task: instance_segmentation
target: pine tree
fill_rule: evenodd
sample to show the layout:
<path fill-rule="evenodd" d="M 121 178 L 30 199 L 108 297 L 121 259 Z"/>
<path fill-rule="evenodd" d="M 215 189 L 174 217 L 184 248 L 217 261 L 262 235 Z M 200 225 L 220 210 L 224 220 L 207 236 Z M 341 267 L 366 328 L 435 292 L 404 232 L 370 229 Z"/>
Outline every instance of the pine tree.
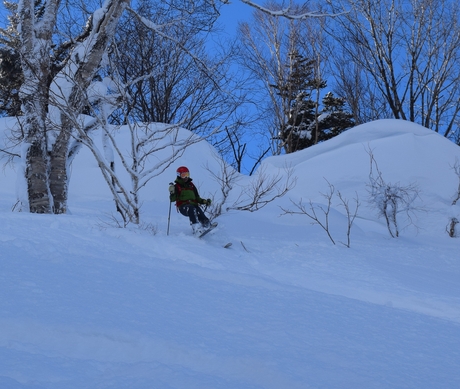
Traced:
<path fill-rule="evenodd" d="M 323 109 L 318 119 L 320 134 L 319 141 L 322 141 L 330 139 L 336 136 L 355 125 L 352 114 L 345 111 L 345 99 L 333 96 L 332 92 L 328 92 L 322 100 Z"/>
<path fill-rule="evenodd" d="M 291 153 L 306 148 L 335 136 L 354 125 L 351 115 L 344 110 L 345 104 L 344 99 L 335 97 L 330 91 L 322 100 L 323 110 L 313 98 L 314 93 L 320 93 L 327 85 L 326 81 L 315 77 L 314 70 L 315 62 L 304 57 L 294 51 L 289 56 L 290 63 L 288 75 L 285 82 L 281 82 L 273 87 L 278 90 L 278 95 L 285 100 L 286 110 L 285 114 L 286 120 L 279 132 L 279 137 L 283 142 L 286 153 Z"/>
<path fill-rule="evenodd" d="M 0 28 L 0 116 L 19 116 L 21 113 L 21 105 L 19 97 L 19 89 L 23 82 L 23 76 L 19 54 L 17 50 L 19 43 L 17 28 L 17 18 L 16 14 L 17 4 L 8 2 L 4 2 L 4 6 L 11 14 L 8 16 L 9 24 L 6 28 Z"/>

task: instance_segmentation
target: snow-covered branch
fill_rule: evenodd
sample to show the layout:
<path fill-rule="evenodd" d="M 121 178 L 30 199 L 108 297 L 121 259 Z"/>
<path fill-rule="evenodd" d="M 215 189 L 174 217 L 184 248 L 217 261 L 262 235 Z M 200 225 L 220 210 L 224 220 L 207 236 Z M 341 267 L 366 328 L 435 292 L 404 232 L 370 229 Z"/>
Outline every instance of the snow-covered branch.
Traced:
<path fill-rule="evenodd" d="M 273 16 L 278 17 L 283 17 L 289 19 L 296 20 L 300 20 L 315 17 L 335 17 L 341 15 L 339 14 L 322 13 L 317 11 L 301 12 L 295 11 L 293 7 L 289 6 L 285 8 L 278 10 L 273 10 L 260 5 L 250 0 L 240 0 L 244 3 L 256 9 Z"/>

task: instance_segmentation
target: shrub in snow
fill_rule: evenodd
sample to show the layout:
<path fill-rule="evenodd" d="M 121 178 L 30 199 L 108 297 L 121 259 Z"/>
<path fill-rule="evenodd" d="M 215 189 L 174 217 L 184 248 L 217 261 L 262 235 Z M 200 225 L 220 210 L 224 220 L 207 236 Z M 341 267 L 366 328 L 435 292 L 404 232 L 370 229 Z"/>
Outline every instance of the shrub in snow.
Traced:
<path fill-rule="evenodd" d="M 324 230 L 333 244 L 335 245 L 335 241 L 331 233 L 329 216 L 331 211 L 332 202 L 335 192 L 335 187 L 328 182 L 329 192 L 320 194 L 327 200 L 327 205 L 314 205 L 310 199 L 309 204 L 309 208 L 308 210 L 302 200 L 297 203 L 291 201 L 298 211 L 294 211 L 282 208 L 285 214 L 303 214 L 313 220 L 312 224 L 317 224 Z M 350 239 L 352 226 L 357 215 L 360 204 L 358 196 L 354 199 L 355 203 L 354 210 L 350 205 L 348 199 L 344 198 L 341 192 L 337 190 L 337 196 L 340 201 L 340 205 L 344 207 L 347 217 L 347 242 L 342 244 L 349 248 L 351 243 Z"/>
<path fill-rule="evenodd" d="M 420 192 L 416 184 L 411 184 L 404 186 L 397 183 L 389 183 L 384 180 L 374 157 L 373 153 L 369 151 L 370 160 L 369 189 L 369 203 L 378 210 L 379 216 L 384 218 L 391 237 L 398 237 L 400 232 L 400 224 L 397 216 L 402 213 L 407 217 L 407 221 L 412 225 L 413 216 L 416 210 L 414 203 Z"/>

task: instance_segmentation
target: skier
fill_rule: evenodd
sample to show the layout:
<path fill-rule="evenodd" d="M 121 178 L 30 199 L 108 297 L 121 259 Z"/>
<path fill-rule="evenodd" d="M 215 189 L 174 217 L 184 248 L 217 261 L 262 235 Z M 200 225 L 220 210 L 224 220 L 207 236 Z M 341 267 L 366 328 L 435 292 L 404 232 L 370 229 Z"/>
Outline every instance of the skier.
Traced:
<path fill-rule="evenodd" d="M 170 183 L 169 188 L 171 202 L 175 201 L 178 211 L 183 215 L 189 217 L 190 223 L 191 223 L 194 235 L 200 236 L 209 229 L 215 227 L 218 223 L 211 223 L 202 210 L 199 205 L 200 204 L 211 205 L 211 199 L 203 199 L 199 196 L 198 191 L 192 181 L 188 167 L 182 166 L 176 170 L 177 176 L 175 183 Z"/>

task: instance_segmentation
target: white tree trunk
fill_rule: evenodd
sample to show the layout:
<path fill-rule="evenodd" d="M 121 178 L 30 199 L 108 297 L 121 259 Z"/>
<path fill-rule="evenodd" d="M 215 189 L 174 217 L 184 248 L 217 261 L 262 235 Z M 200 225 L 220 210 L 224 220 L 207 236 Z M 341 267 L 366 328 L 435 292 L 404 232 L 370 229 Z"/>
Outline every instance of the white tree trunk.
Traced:
<path fill-rule="evenodd" d="M 64 89 L 57 85 L 53 95 L 56 99 L 57 105 L 61 112 L 61 129 L 52 150 L 50 172 L 50 188 L 54 201 L 53 211 L 58 214 L 67 212 L 68 184 L 67 161 L 71 136 L 75 131 L 76 124 L 73 119 L 80 113 L 87 102 L 86 91 L 96 72 L 107 48 L 116 31 L 116 27 L 121 16 L 126 7 L 131 2 L 127 0 L 107 0 L 99 11 L 93 14 L 91 33 L 83 42 L 76 46 L 70 60 L 67 65 L 57 77 L 57 80 L 63 80 L 71 85 L 70 89 Z M 72 111 L 75 115 L 68 115 Z"/>
<path fill-rule="evenodd" d="M 20 0 L 18 7 L 19 21 L 19 31 L 21 42 L 21 56 L 24 75 L 24 83 L 21 89 L 21 97 L 25 118 L 26 167 L 25 172 L 28 188 L 29 210 L 34 213 L 63 213 L 67 211 L 68 183 L 67 162 L 69 155 L 69 143 L 75 128 L 75 119 L 80 113 L 86 101 L 85 93 L 101 61 L 103 55 L 116 31 L 116 26 L 130 0 L 106 0 L 102 8 L 94 12 L 91 22 L 90 32 L 84 40 L 75 46 L 67 64 L 57 76 L 52 80 L 50 55 L 51 57 L 52 35 L 55 26 L 60 0 L 49 0 L 43 4 L 43 11 L 36 15 L 33 0 Z M 54 144 L 48 146 L 47 131 L 47 115 L 49 104 L 57 107 L 60 112 L 59 123 L 52 128 L 56 135 Z"/>
<path fill-rule="evenodd" d="M 48 81 L 50 73 L 50 64 L 49 53 L 51 45 L 52 33 L 56 18 L 56 14 L 59 4 L 59 0 L 52 0 L 47 3 L 47 7 L 40 16 L 36 17 L 34 7 L 35 3 L 31 0 L 21 0 L 18 4 L 19 27 L 21 43 L 20 50 L 24 79 L 20 92 L 25 119 L 24 127 L 26 151 L 23 155 L 25 159 L 25 174 L 26 178 L 30 212 L 37 213 L 51 213 L 52 201 L 49 195 L 48 180 L 48 159 L 46 149 L 46 121 L 48 94 Z"/>

